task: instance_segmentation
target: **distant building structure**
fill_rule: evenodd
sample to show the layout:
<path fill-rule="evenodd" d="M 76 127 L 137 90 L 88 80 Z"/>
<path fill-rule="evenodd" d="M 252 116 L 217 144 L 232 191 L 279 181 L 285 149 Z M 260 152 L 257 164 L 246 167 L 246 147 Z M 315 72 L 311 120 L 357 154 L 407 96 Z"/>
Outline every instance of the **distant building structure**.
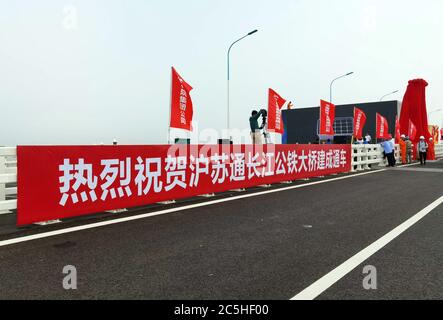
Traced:
<path fill-rule="evenodd" d="M 389 131 L 394 137 L 395 133 L 395 122 L 396 116 L 400 114 L 401 106 L 401 101 L 382 101 L 384 102 L 362 103 L 339 105 L 336 106 L 336 120 L 334 124 L 336 135 L 333 137 L 319 136 L 318 132 L 319 114 L 320 110 L 319 106 L 315 107 L 304 108 L 288 110 L 283 110 L 283 119 L 285 126 L 285 138 L 283 143 L 292 144 L 300 143 L 301 144 L 316 143 L 330 139 L 339 144 L 344 143 L 351 143 L 353 131 L 353 125 L 354 107 L 361 109 L 367 115 L 367 121 L 363 131 L 364 137 L 368 132 L 375 143 L 376 129 L 376 113 L 379 113 L 387 119 L 389 124 Z"/>

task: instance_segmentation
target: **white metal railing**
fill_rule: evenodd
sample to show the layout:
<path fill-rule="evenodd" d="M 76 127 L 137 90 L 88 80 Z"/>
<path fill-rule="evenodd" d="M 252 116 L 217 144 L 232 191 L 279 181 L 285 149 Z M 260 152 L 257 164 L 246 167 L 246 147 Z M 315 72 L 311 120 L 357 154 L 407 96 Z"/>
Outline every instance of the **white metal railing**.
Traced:
<path fill-rule="evenodd" d="M 0 214 L 6 214 L 17 208 L 17 199 L 9 199 L 17 195 L 17 186 L 8 186 L 8 184 L 17 184 L 17 166 L 16 147 L 0 147 Z"/>
<path fill-rule="evenodd" d="M 443 157 L 443 143 L 435 145 L 435 150 L 436 158 L 438 159 L 442 159 Z"/>
<path fill-rule="evenodd" d="M 370 170 L 372 166 L 387 166 L 387 159 L 384 158 L 383 149 L 380 144 L 372 144 L 370 145 L 352 145 L 352 172 Z M 397 144 L 395 147 L 395 157 L 399 162 L 400 158 L 400 149 Z"/>

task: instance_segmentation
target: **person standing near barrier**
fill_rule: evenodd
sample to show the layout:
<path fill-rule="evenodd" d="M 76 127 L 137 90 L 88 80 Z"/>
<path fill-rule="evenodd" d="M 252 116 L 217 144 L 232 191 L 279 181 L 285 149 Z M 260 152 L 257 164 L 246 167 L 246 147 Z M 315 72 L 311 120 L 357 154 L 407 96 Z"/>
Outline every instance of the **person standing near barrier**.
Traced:
<path fill-rule="evenodd" d="M 402 135 L 400 140 L 399 141 L 401 155 L 402 163 L 403 165 L 407 163 L 407 155 L 406 140 L 406 136 L 404 135 Z"/>
<path fill-rule="evenodd" d="M 393 151 L 392 156 L 392 161 L 394 165 L 392 166 L 395 166 L 397 162 L 396 155 L 396 144 L 395 140 L 391 134 L 389 134 L 389 141 L 391 145 Z"/>
<path fill-rule="evenodd" d="M 385 139 L 381 144 L 382 147 L 384 151 L 386 157 L 388 161 L 388 166 L 386 167 L 395 167 L 395 153 L 394 155 L 395 149 L 390 139 Z"/>
<path fill-rule="evenodd" d="M 420 137 L 420 141 L 418 144 L 418 149 L 420 160 L 421 165 L 424 166 L 422 165 L 426 166 L 427 156 L 428 149 L 429 147 L 426 141 L 424 136 L 422 136 Z"/>
<path fill-rule="evenodd" d="M 251 137 L 253 146 L 254 145 L 262 145 L 263 143 L 261 133 L 261 128 L 259 127 L 258 120 L 262 114 L 262 111 L 258 112 L 259 111 L 254 110 L 251 115 L 250 119 L 249 119 L 251 131 Z"/>
<path fill-rule="evenodd" d="M 371 144 L 372 140 L 372 138 L 369 133 L 365 136 L 365 142 L 368 142 L 365 144 Z"/>
<path fill-rule="evenodd" d="M 412 164 L 412 162 L 413 146 L 412 142 L 409 137 L 406 137 L 406 141 L 405 142 L 406 146 L 406 150 L 407 164 Z"/>

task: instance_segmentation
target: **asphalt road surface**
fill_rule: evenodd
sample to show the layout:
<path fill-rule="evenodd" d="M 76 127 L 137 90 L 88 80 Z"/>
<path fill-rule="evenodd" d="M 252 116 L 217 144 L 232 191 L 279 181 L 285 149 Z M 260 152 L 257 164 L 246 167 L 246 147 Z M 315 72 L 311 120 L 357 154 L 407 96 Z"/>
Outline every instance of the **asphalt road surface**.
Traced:
<path fill-rule="evenodd" d="M 215 198 L 227 201 L 209 205 L 201 205 L 214 199 L 195 199 L 167 207 L 177 210 L 167 214 L 138 217 L 142 214 L 164 210 L 164 206 L 154 206 L 132 210 L 127 214 L 116 216 L 110 214 L 72 220 L 53 226 L 16 229 L 12 226 L 13 214 L 0 219 L 0 299 L 259 299 L 292 299 L 315 283 L 319 284 L 316 299 L 443 299 L 443 275 L 441 268 L 443 261 L 443 206 L 440 201 L 443 195 L 443 160 L 429 165 L 424 171 L 421 166 L 375 171 L 362 175 L 342 175 L 274 187 L 270 189 L 257 189 L 241 194 L 224 194 Z M 395 229 L 426 208 L 430 209 L 402 233 L 398 234 L 355 267 L 346 269 L 346 261 Z M 78 281 L 76 290 L 64 290 L 63 285 L 63 268 L 68 265 L 76 266 Z M 363 268 L 369 265 L 375 267 L 377 290 L 365 290 Z M 79 230 L 22 242 L 23 237 L 78 226 Z M 346 272 L 326 285 L 321 279 L 341 265 Z M 8 239 L 18 239 L 16 244 L 8 244 Z M 232 197 L 238 195 L 246 195 L 239 200 Z M 94 228 L 80 230 L 94 223 Z M 118 220 L 129 216 L 128 222 Z M 182 206 L 191 206 L 183 210 L 178 210 Z M 108 225 L 99 225 L 107 222 L 115 222 Z"/>

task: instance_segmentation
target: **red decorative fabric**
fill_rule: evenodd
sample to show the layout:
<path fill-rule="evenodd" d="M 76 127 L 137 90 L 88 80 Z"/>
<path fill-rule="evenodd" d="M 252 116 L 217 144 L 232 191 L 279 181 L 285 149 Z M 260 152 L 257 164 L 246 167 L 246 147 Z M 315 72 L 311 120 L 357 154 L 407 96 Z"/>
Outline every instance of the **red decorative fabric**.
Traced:
<path fill-rule="evenodd" d="M 411 127 L 409 126 L 410 120 L 415 125 L 417 132 L 415 139 L 410 139 L 414 142 L 418 142 L 420 136 L 424 136 L 429 141 L 430 135 L 428 128 L 428 120 L 426 104 L 426 88 L 428 84 L 425 80 L 421 79 L 410 80 L 403 100 L 400 118 L 400 123 L 401 133 L 407 135 L 408 133 L 406 130 Z"/>
<path fill-rule="evenodd" d="M 417 141 L 421 140 L 418 138 L 421 136 L 417 136 L 417 129 L 413 122 L 411 120 L 409 123 L 409 131 L 408 135 L 411 141 Z"/>

